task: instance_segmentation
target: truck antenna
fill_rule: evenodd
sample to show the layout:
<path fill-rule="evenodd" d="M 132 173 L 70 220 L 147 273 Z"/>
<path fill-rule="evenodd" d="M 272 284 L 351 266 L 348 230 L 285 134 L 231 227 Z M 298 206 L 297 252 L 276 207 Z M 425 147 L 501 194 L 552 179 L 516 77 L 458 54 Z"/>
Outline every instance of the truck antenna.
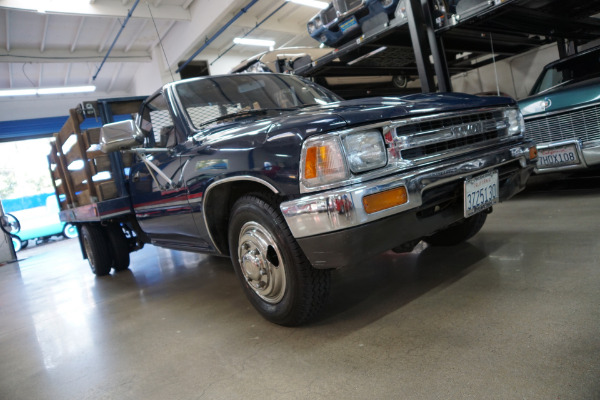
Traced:
<path fill-rule="evenodd" d="M 168 68 L 172 81 L 174 83 L 175 79 L 172 72 L 163 44 L 162 39 L 160 36 L 156 23 L 151 10 L 150 4 L 146 1 L 147 6 L 158 38 L 159 44 L 161 48 Z"/>

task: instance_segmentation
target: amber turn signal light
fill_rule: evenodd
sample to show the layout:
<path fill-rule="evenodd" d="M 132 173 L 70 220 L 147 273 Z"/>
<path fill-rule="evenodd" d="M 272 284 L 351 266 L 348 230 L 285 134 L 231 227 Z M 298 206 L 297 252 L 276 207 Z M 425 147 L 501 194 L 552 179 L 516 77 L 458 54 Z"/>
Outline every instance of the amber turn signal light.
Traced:
<path fill-rule="evenodd" d="M 389 208 L 407 203 L 408 199 L 407 191 L 405 187 L 400 187 L 377 193 L 363 197 L 363 204 L 365 211 L 369 214 L 384 210 Z"/>
<path fill-rule="evenodd" d="M 534 146 L 529 149 L 529 154 L 530 160 L 536 159 L 538 155 L 537 151 L 537 147 Z"/>

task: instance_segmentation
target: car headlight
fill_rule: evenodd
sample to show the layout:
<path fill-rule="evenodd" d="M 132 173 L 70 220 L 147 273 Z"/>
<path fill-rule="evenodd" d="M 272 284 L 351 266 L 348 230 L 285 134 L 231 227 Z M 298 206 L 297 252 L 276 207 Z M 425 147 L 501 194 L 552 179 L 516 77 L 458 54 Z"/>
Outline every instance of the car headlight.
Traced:
<path fill-rule="evenodd" d="M 309 22 L 307 25 L 307 27 L 309 34 L 312 34 L 315 30 L 315 26 L 313 22 Z"/>
<path fill-rule="evenodd" d="M 322 21 L 320 17 L 315 17 L 313 21 L 316 29 L 319 29 L 322 25 Z"/>
<path fill-rule="evenodd" d="M 406 7 L 406 2 L 405 0 L 401 0 L 398 5 L 395 11 L 395 17 L 401 20 L 406 20 L 408 19 Z"/>
<path fill-rule="evenodd" d="M 380 132 L 376 130 L 369 130 L 346 135 L 343 140 L 346 153 L 351 171 L 355 173 L 360 173 L 382 167 L 387 164 L 387 154 L 383 138 Z"/>
<path fill-rule="evenodd" d="M 525 124 L 523 116 L 521 112 L 517 109 L 509 109 L 504 112 L 504 117 L 508 124 L 508 136 L 516 135 L 524 133 L 525 129 Z"/>
<path fill-rule="evenodd" d="M 394 0 L 380 0 L 381 5 L 385 8 L 387 8 L 391 6 L 393 4 Z"/>
<path fill-rule="evenodd" d="M 301 181 L 305 187 L 315 187 L 325 185 L 344 180 L 349 178 L 349 174 L 342 150 L 339 137 L 334 135 L 326 135 L 308 139 L 303 146 L 300 167 Z"/>

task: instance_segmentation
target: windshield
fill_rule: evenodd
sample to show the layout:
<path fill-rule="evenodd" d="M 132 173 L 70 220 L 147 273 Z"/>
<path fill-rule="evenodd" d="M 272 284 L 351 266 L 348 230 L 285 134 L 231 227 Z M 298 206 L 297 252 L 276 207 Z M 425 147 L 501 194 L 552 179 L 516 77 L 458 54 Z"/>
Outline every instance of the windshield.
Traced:
<path fill-rule="evenodd" d="M 570 83 L 592 78 L 596 76 L 600 76 L 600 51 L 593 51 L 561 62 L 545 69 L 536 82 L 530 94 L 533 95 Z"/>
<path fill-rule="evenodd" d="M 290 75 L 268 74 L 245 74 L 209 77 L 180 82 L 175 87 L 182 106 L 196 130 L 207 124 L 223 121 L 220 117 L 246 113 L 251 110 L 274 110 L 279 111 L 298 108 L 309 105 L 325 104 L 341 100 L 339 97 L 315 84 Z"/>

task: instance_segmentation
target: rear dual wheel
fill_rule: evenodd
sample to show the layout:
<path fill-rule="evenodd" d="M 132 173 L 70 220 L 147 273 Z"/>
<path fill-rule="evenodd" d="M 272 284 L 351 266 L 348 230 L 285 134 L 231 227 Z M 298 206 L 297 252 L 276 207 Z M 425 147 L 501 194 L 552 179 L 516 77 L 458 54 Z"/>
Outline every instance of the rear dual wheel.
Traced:
<path fill-rule="evenodd" d="M 97 224 L 84 224 L 81 229 L 82 241 L 90 267 L 93 273 L 98 276 L 108 275 L 112 267 L 117 271 L 121 271 L 127 269 L 130 263 L 129 254 L 129 244 L 120 225 L 111 225 L 104 227 Z"/>

